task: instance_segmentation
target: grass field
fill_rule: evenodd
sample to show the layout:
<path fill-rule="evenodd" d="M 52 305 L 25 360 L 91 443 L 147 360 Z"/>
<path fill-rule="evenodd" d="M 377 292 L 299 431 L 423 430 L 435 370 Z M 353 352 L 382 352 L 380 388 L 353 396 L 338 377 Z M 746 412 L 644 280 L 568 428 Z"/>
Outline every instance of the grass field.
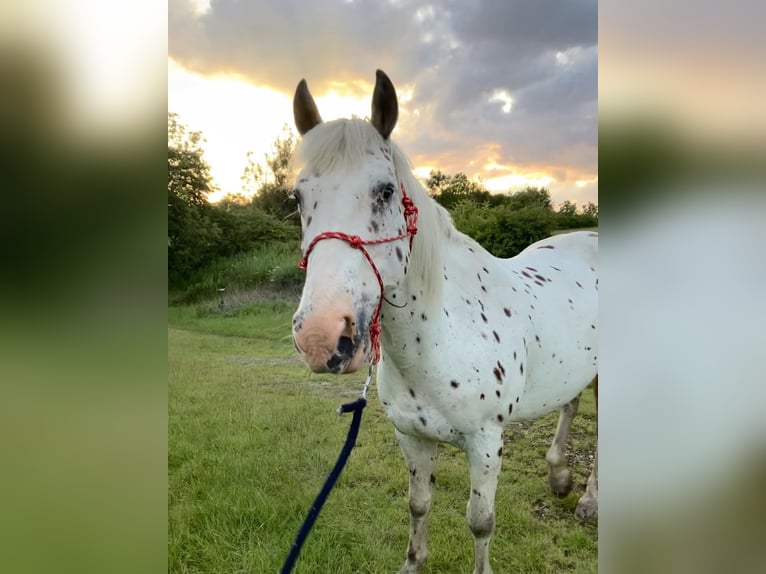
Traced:
<path fill-rule="evenodd" d="M 214 306 L 170 307 L 168 335 L 169 439 L 169 573 L 273 573 L 278 572 L 309 507 L 335 461 L 351 420 L 334 414 L 340 403 L 353 400 L 360 390 L 363 374 L 338 377 L 311 374 L 299 361 L 290 342 L 290 325 L 294 302 L 258 302 L 236 310 L 219 310 Z M 547 491 L 545 455 L 555 428 L 556 413 L 532 423 L 513 423 L 508 427 L 496 505 L 497 526 L 490 551 L 494 573 L 591 573 L 597 570 L 597 527 L 577 523 L 572 513 L 584 486 L 595 445 L 595 416 L 592 392 L 585 392 L 570 438 L 569 456 L 576 489 L 567 497 L 559 500 Z M 393 427 L 383 415 L 373 387 L 357 443 L 346 468 L 307 541 L 294 573 L 395 573 L 404 561 L 408 532 L 407 470 L 395 441 Z M 422 572 L 434 574 L 469 573 L 473 567 L 473 544 L 464 516 L 469 490 L 468 467 L 463 453 L 447 445 L 440 447 L 430 524 L 429 560 Z"/>

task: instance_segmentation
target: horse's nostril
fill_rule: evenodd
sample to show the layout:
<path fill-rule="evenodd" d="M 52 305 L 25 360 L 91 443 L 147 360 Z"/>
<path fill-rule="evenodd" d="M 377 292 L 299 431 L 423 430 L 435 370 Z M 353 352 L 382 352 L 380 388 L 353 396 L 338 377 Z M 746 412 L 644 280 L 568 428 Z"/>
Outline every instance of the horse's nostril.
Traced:
<path fill-rule="evenodd" d="M 344 358 L 336 353 L 328 360 L 326 364 L 327 368 L 331 371 L 335 371 L 340 365 L 343 359 Z"/>
<path fill-rule="evenodd" d="M 351 357 L 353 350 L 353 342 L 351 338 L 345 336 L 341 336 L 338 341 L 337 350 L 338 354 L 345 357 Z"/>
<path fill-rule="evenodd" d="M 348 315 L 343 318 L 345 323 L 344 328 L 342 332 L 342 337 L 352 337 L 355 335 L 355 331 L 356 323 L 353 316 Z"/>

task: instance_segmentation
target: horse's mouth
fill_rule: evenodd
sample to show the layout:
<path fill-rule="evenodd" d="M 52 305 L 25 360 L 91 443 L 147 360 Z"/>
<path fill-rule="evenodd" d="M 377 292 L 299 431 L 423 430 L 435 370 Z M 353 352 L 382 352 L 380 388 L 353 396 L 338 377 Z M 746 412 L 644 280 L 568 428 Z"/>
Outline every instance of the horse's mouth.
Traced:
<path fill-rule="evenodd" d="M 311 356 L 298 345 L 297 341 L 293 340 L 294 345 L 306 365 L 315 373 L 350 374 L 360 369 L 366 358 L 369 345 L 362 337 L 357 337 L 353 340 L 347 337 L 341 337 L 337 347 L 334 351 L 325 350 L 321 359 L 317 355 L 316 350 L 309 351 Z"/>

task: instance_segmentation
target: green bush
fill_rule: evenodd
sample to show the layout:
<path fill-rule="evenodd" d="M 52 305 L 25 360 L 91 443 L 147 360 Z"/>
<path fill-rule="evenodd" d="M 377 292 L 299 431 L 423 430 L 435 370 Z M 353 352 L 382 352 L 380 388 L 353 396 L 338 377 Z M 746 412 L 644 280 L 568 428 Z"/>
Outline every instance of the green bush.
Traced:
<path fill-rule="evenodd" d="M 506 258 L 516 255 L 532 243 L 550 236 L 555 226 L 555 217 L 553 213 L 541 207 L 533 206 L 523 208 L 518 210 L 509 205 L 501 205 L 493 208 L 486 204 L 477 204 L 471 201 L 464 201 L 457 204 L 452 212 L 452 217 L 458 229 L 473 238 L 495 256 Z"/>

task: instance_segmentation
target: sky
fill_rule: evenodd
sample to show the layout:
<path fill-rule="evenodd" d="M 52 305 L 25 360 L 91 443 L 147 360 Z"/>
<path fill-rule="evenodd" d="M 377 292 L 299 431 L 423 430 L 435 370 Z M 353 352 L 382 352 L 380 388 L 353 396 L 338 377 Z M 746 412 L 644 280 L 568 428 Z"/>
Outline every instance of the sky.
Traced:
<path fill-rule="evenodd" d="M 410 158 L 418 175 L 426 177 L 432 168 L 480 179 L 493 192 L 515 191 L 531 185 L 548 187 L 555 204 L 566 200 L 598 203 L 597 103 L 598 95 L 598 13 L 596 0 L 447 0 L 430 2 L 417 0 L 269 0 L 170 0 L 168 18 L 168 106 L 189 128 L 202 131 L 206 139 L 206 157 L 221 194 L 241 192 L 241 177 L 248 150 L 261 159 L 286 125 L 293 126 L 291 99 L 298 81 L 305 77 L 325 121 L 340 117 L 369 116 L 376 69 L 383 69 L 396 85 L 400 107 L 399 121 L 392 137 Z"/>

